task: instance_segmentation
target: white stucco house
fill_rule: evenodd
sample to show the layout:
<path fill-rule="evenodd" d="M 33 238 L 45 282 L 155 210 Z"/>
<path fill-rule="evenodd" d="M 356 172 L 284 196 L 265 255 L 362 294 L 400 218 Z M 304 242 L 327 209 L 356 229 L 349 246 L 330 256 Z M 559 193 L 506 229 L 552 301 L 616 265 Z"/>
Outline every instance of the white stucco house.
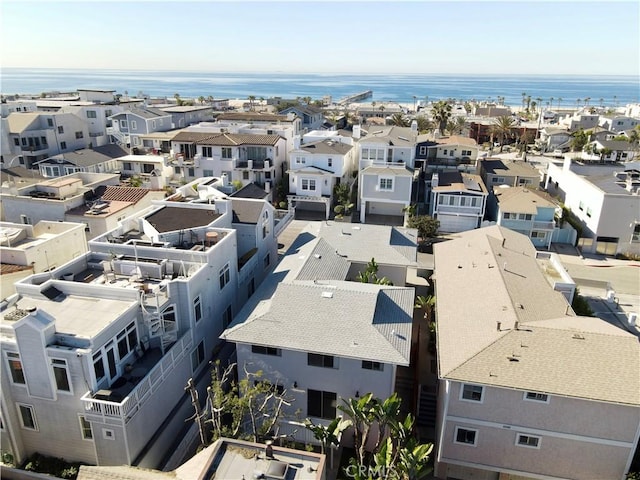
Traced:
<path fill-rule="evenodd" d="M 34 452 L 95 465 L 136 465 L 147 468 L 160 468 L 181 440 L 185 413 L 192 406 L 183 391 L 188 380 L 193 377 L 202 395 L 209 382 L 208 363 L 220 349 L 218 337 L 270 269 L 277 250 L 272 207 L 265 201 L 232 201 L 208 187 L 209 178 L 193 185 L 185 185 L 176 197 L 160 201 L 139 214 L 124 219 L 117 228 L 89 242 L 89 252 L 47 273 L 33 275 L 16 284 L 17 294 L 4 303 L 0 312 L 2 389 L 0 441 L 19 463 Z"/>

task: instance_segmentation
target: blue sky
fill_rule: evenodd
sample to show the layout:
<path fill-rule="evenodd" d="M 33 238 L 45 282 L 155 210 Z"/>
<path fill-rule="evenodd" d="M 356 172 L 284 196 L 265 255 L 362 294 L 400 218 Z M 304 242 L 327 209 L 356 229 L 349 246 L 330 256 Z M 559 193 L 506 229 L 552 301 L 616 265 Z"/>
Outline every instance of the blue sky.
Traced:
<path fill-rule="evenodd" d="M 355 73 L 470 73 L 639 75 L 640 70 L 640 1 L 586 2 L 463 1 L 351 2 L 324 1 L 254 2 L 169 2 L 155 1 L 133 2 L 96 1 L 88 2 L 41 2 L 6 0 L 1 2 L 1 64 L 6 67 L 91 68 L 201 71 Z"/>

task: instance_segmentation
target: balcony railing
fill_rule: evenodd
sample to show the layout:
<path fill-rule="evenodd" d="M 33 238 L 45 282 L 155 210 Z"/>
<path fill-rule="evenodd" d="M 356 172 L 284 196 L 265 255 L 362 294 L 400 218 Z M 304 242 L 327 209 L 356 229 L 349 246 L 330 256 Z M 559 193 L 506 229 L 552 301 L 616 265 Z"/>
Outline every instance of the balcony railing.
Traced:
<path fill-rule="evenodd" d="M 119 420 L 123 423 L 127 423 L 140 409 L 143 403 L 152 395 L 162 388 L 162 384 L 167 377 L 189 352 L 193 345 L 191 334 L 187 333 L 171 347 L 171 348 L 162 358 L 122 401 L 118 402 L 94 398 L 95 393 L 89 391 L 80 398 L 84 402 L 86 415 L 89 419 L 96 416 L 98 421 L 104 423 L 108 421 Z"/>
<path fill-rule="evenodd" d="M 237 169 L 265 170 L 269 170 L 273 169 L 273 163 L 270 159 L 258 160 L 244 160 L 236 159 L 234 163 L 234 168 Z"/>
<path fill-rule="evenodd" d="M 539 230 L 554 230 L 555 226 L 555 222 L 551 221 L 534 221 L 533 224 L 533 228 Z"/>

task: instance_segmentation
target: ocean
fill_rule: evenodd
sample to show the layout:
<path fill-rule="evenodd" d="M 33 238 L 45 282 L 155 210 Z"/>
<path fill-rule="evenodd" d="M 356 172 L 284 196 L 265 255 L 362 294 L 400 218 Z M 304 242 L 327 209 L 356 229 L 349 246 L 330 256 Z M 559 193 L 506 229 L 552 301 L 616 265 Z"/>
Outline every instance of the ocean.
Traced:
<path fill-rule="evenodd" d="M 523 105 L 523 92 L 533 100 L 541 97 L 543 106 L 550 102 L 552 107 L 574 107 L 588 98 L 590 105 L 616 106 L 640 101 L 640 76 L 511 75 L 359 74 L 227 73 L 154 71 L 50 69 L 2 68 L 1 72 L 0 91 L 5 95 L 20 93 L 37 94 L 48 91 L 74 91 L 79 88 L 91 88 L 113 90 L 117 93 L 135 96 L 142 92 L 151 96 L 172 97 L 177 93 L 183 98 L 194 98 L 211 96 L 215 98 L 244 99 L 253 94 L 256 98 L 281 97 L 285 98 L 308 97 L 317 100 L 328 94 L 336 101 L 343 97 L 366 90 L 372 90 L 374 95 L 365 101 L 391 101 L 403 103 L 424 102 L 452 98 L 463 100 L 497 100 L 502 96 L 506 105 Z"/>

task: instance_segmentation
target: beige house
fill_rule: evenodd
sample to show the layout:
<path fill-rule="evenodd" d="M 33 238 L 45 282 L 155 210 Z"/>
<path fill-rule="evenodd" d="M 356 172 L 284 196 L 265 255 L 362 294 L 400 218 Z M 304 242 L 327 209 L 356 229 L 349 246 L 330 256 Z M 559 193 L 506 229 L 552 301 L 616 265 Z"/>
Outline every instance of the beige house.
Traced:
<path fill-rule="evenodd" d="M 463 232 L 457 239 L 435 245 L 435 259 L 438 336 L 437 340 L 439 385 L 435 473 L 437 478 L 521 480 L 534 478 L 555 479 L 623 479 L 629 468 L 640 436 L 640 345 L 637 338 L 626 331 L 596 318 L 576 316 L 561 293 L 553 291 L 536 259 L 535 250 L 527 237 L 499 226 Z M 460 302 L 460 292 L 464 292 L 465 302 Z"/>

